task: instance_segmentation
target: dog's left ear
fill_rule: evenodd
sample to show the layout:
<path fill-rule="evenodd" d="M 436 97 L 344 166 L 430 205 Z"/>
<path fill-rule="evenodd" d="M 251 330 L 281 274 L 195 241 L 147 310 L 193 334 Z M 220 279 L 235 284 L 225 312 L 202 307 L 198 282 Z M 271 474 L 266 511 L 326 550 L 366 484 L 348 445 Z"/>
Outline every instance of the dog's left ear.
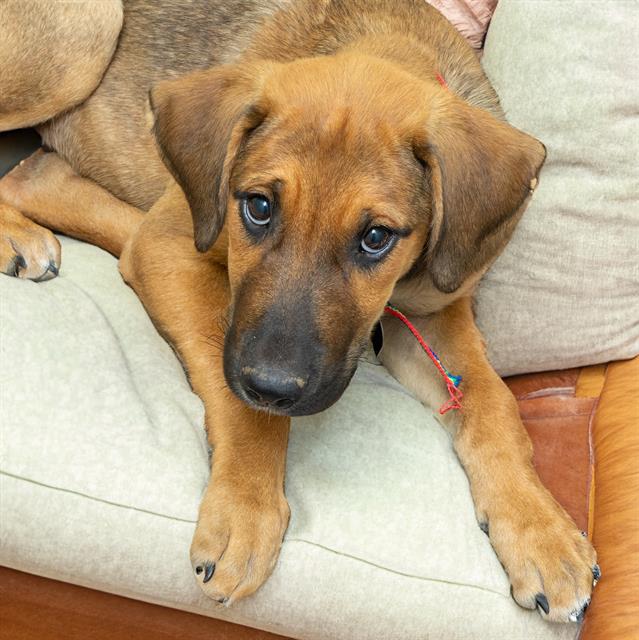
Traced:
<path fill-rule="evenodd" d="M 161 82 L 151 91 L 150 98 L 154 119 L 153 131 L 164 162 L 184 192 L 190 207 L 193 220 L 195 244 L 199 251 L 206 251 L 212 246 L 224 223 L 229 193 L 229 184 L 231 171 L 242 144 L 266 117 L 268 108 L 259 97 L 262 79 L 268 72 L 267 65 L 253 65 L 232 64 L 194 72 L 178 79 Z"/>
<path fill-rule="evenodd" d="M 545 146 L 536 139 L 495 118 L 486 111 L 472 106 L 444 89 L 438 91 L 432 102 L 426 125 L 422 127 L 413 142 L 414 152 L 426 171 L 432 199 L 432 213 L 431 232 L 424 263 L 436 287 L 443 292 L 452 293 L 471 275 L 487 265 L 503 248 L 510 237 L 525 203 L 537 183 L 537 176 L 545 158 Z"/>

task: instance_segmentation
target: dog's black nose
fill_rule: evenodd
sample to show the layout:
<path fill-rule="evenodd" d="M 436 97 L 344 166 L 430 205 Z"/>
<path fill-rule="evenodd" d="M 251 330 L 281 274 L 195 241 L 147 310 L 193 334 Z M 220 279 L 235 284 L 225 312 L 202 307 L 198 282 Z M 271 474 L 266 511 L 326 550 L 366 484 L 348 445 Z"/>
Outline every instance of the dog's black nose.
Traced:
<path fill-rule="evenodd" d="M 250 399 L 257 404 L 283 410 L 290 408 L 302 395 L 306 382 L 302 377 L 297 377 L 279 369 L 264 367 L 260 368 L 248 367 L 242 369 L 240 380 L 242 387 Z"/>

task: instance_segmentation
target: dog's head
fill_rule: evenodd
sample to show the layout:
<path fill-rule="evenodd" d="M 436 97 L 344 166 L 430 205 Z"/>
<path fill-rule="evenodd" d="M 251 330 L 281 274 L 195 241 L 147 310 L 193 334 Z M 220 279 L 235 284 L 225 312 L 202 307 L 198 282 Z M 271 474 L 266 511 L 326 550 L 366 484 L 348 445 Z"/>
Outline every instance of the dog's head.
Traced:
<path fill-rule="evenodd" d="M 440 292 L 454 292 L 496 255 L 506 242 L 544 158 L 543 144 L 468 104 L 434 82 L 422 81 L 389 62 L 374 57 L 345 54 L 320 58 L 223 66 L 160 84 L 152 93 L 156 136 L 168 167 L 184 191 L 192 211 L 196 248 L 209 250 L 225 223 L 229 233 L 228 268 L 232 297 L 224 357 L 225 376 L 231 389 L 249 404 L 292 415 L 313 413 L 328 407 L 340 396 L 354 372 L 359 357 L 398 280 L 404 277 L 429 277 Z"/>

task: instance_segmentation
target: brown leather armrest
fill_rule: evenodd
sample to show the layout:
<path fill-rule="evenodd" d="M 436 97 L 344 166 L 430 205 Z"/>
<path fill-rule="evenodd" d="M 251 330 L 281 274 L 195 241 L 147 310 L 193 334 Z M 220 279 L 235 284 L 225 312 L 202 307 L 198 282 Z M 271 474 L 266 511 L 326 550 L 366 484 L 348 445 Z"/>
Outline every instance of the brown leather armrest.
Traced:
<path fill-rule="evenodd" d="M 602 578 L 596 589 L 582 629 L 581 640 L 627 640 L 639 638 L 639 357 L 632 360 L 608 365 L 603 389 L 594 422 L 593 439 L 595 454 L 595 471 L 593 539 L 602 571 Z"/>

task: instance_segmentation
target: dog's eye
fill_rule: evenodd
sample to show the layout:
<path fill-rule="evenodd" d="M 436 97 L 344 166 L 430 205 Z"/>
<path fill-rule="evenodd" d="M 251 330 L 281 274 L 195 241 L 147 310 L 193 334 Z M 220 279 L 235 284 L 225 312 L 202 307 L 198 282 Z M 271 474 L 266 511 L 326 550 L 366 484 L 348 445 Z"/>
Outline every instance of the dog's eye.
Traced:
<path fill-rule="evenodd" d="M 394 235 L 390 230 L 384 227 L 370 227 L 361 238 L 360 245 L 361 250 L 372 257 L 382 254 L 390 245 Z"/>
<path fill-rule="evenodd" d="M 265 196 L 256 194 L 246 197 L 243 203 L 244 215 L 249 222 L 257 226 L 265 226 L 271 221 L 271 202 Z"/>

